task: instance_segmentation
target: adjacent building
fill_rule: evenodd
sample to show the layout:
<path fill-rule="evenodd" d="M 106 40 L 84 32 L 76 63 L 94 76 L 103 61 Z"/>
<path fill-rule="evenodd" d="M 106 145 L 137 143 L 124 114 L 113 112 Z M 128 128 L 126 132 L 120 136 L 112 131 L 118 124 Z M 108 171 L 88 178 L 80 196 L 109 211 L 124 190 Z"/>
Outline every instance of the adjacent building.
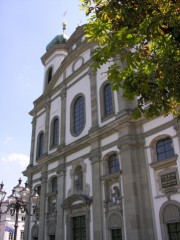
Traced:
<path fill-rule="evenodd" d="M 35 215 L 26 217 L 25 239 L 30 240 L 139 240 L 165 240 L 180 239 L 180 189 L 179 183 L 180 161 L 180 145 L 179 138 L 180 124 L 172 116 L 155 118 L 150 120 L 142 119 L 134 120 L 131 115 L 133 109 L 136 105 L 136 100 L 130 102 L 123 98 L 123 90 L 113 91 L 110 83 L 107 79 L 106 71 L 111 62 L 105 65 L 95 73 L 92 68 L 92 52 L 95 45 L 87 41 L 84 35 L 83 26 L 79 26 L 69 38 L 64 33 L 56 36 L 47 46 L 45 54 L 41 58 L 44 69 L 43 94 L 34 101 L 34 107 L 30 113 L 32 117 L 32 133 L 30 163 L 24 173 L 28 178 L 31 189 L 37 188 L 40 196 L 40 203 Z"/>
<path fill-rule="evenodd" d="M 8 200 L 1 202 L 0 224 L 0 240 L 13 240 L 14 238 L 14 231 L 15 219 L 15 215 L 13 216 L 11 216 L 10 211 L 6 212 L 7 211 L 8 201 Z M 25 213 L 21 213 L 21 211 L 18 216 L 18 221 L 17 236 L 17 240 L 24 240 L 24 236 L 25 218 Z"/>

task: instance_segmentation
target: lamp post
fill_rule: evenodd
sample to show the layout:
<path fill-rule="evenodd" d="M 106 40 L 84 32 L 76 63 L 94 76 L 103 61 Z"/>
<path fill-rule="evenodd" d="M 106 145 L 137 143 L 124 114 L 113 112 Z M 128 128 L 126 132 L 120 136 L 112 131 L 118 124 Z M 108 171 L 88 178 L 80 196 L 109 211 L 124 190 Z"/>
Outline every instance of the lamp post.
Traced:
<path fill-rule="evenodd" d="M 15 223 L 14 228 L 15 226 L 14 233 L 14 240 L 16 240 L 17 236 L 18 220 L 18 216 L 20 212 L 29 214 L 28 209 L 27 207 L 29 203 L 32 203 L 33 211 L 34 214 L 36 209 L 39 201 L 39 194 L 38 196 L 36 189 L 32 197 L 31 194 L 29 187 L 28 189 L 28 184 L 26 181 L 25 186 L 26 187 L 22 187 L 21 183 L 22 181 L 21 179 L 17 180 L 19 181 L 18 185 L 13 188 L 12 193 L 8 198 L 9 202 L 7 211 L 10 211 L 10 215 L 13 216 L 15 215 Z"/>
<path fill-rule="evenodd" d="M 6 194 L 5 190 L 3 188 L 4 186 L 3 181 L 0 185 L 0 223 L 1 221 L 1 214 L 3 213 L 1 207 L 3 201 L 4 201 Z"/>

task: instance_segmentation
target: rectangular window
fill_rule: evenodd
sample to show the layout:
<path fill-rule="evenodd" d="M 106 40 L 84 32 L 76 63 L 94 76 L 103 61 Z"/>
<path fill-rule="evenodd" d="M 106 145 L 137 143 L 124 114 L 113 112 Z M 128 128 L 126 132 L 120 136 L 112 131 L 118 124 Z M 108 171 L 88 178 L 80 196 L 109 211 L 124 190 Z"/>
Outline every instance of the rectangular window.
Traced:
<path fill-rule="evenodd" d="M 24 231 L 21 231 L 20 236 L 20 240 L 24 240 Z"/>
<path fill-rule="evenodd" d="M 13 234 L 10 234 L 9 232 L 9 240 L 13 240 Z"/>

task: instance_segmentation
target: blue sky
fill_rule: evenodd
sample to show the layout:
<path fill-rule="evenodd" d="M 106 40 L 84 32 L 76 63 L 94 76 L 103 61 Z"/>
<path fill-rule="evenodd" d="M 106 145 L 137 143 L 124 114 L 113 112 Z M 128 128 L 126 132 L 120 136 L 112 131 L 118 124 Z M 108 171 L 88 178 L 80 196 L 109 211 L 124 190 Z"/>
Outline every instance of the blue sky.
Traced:
<path fill-rule="evenodd" d="M 0 178 L 0 182 L 3 181 L 5 189 L 10 196 L 12 188 L 17 184 L 20 177 L 25 181 L 22 172 L 29 163 L 29 158 L 31 138 L 31 117 L 28 113 L 33 107 L 33 101 L 42 94 L 43 80 L 44 69 L 40 59 L 45 52 L 46 45 L 58 34 L 62 32 L 62 21 L 65 19 L 67 23 L 66 35 L 71 35 L 78 25 L 79 20 L 83 24 L 86 22 L 85 13 L 79 9 L 80 1 L 76 0 L 0 0 L 0 79 L 1 83 L 0 100 Z"/>

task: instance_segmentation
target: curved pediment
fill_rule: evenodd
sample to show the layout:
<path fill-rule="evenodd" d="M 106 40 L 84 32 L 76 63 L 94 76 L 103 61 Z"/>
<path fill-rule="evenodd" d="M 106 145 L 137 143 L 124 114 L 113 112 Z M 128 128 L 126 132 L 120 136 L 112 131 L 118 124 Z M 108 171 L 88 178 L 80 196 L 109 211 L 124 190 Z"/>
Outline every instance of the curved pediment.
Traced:
<path fill-rule="evenodd" d="M 88 196 L 75 194 L 65 199 L 62 205 L 63 208 L 66 209 L 70 209 L 79 208 L 87 206 L 90 206 L 92 202 L 92 198 Z"/>

